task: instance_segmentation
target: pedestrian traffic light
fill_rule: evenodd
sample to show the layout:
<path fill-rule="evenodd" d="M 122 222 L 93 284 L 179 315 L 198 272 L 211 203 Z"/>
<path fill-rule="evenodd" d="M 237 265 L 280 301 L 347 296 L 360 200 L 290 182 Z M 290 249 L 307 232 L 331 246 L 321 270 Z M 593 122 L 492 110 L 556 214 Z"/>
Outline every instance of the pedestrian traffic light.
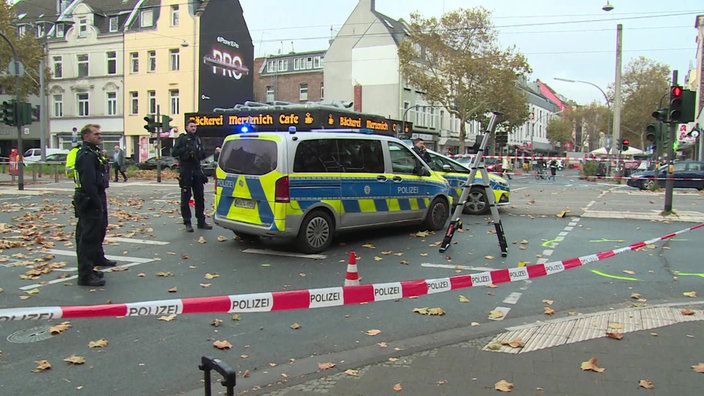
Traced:
<path fill-rule="evenodd" d="M 162 121 L 161 119 L 162 128 L 162 132 L 164 132 L 165 133 L 170 131 L 171 129 L 170 122 L 174 120 L 173 119 L 167 115 L 162 115 Z"/>
<path fill-rule="evenodd" d="M 3 101 L 2 105 L 3 121 L 6 125 L 11 126 L 17 126 L 17 106 L 15 100 L 10 100 L 8 101 Z"/>
<path fill-rule="evenodd" d="M 154 115 L 149 115 L 144 117 L 145 122 L 147 123 L 143 126 L 148 132 L 152 133 L 156 132 L 156 120 Z"/>
<path fill-rule="evenodd" d="M 628 151 L 629 147 L 629 139 L 625 139 L 625 138 L 621 140 L 621 151 Z"/>
<path fill-rule="evenodd" d="M 669 116 L 669 121 L 673 123 L 680 123 L 682 115 L 683 95 L 683 90 L 681 86 L 677 85 L 670 86 Z"/>
<path fill-rule="evenodd" d="M 32 122 L 32 107 L 31 103 L 23 102 L 21 102 L 19 107 L 18 105 L 19 115 L 20 125 L 30 125 Z"/>
<path fill-rule="evenodd" d="M 656 119 L 661 122 L 667 122 L 668 111 L 669 110 L 665 108 L 661 108 L 652 113 L 652 116 Z"/>
<path fill-rule="evenodd" d="M 645 139 L 653 143 L 656 143 L 659 139 L 660 138 L 658 125 L 652 123 L 647 125 L 646 130 Z"/>

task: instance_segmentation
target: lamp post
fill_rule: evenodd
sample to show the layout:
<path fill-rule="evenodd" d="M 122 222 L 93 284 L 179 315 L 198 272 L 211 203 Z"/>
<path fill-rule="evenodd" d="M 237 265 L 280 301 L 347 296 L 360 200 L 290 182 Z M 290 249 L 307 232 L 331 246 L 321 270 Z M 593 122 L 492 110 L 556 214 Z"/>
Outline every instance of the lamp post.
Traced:
<path fill-rule="evenodd" d="M 10 47 L 13 54 L 14 62 L 15 81 L 16 85 L 15 100 L 18 107 L 21 99 L 20 92 L 21 87 L 20 70 L 20 61 L 16 49 L 12 43 L 4 33 L 0 32 L 0 36 L 7 42 Z M 19 155 L 18 162 L 18 190 L 24 190 L 23 169 L 23 159 L 21 123 L 19 119 L 19 113 L 16 111 L 17 123 L 17 133 L 18 155 Z"/>

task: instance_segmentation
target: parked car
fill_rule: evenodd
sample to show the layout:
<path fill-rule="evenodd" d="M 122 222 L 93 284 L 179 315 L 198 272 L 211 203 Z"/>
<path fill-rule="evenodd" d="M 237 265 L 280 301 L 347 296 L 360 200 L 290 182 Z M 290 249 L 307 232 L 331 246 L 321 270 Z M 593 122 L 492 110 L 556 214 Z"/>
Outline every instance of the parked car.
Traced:
<path fill-rule="evenodd" d="M 26 150 L 23 156 L 24 163 L 29 163 L 36 162 L 41 160 L 41 148 L 31 148 Z M 70 150 L 63 149 L 45 148 L 47 157 L 52 154 L 59 153 L 68 154 Z"/>
<path fill-rule="evenodd" d="M 214 156 L 215 155 L 211 155 L 202 160 L 201 163 L 201 169 L 202 169 L 205 176 L 209 176 L 210 177 L 215 175 L 215 171 L 217 167 L 217 161 L 215 161 Z"/>
<path fill-rule="evenodd" d="M 699 190 L 704 190 L 704 161 L 688 161 L 679 161 L 674 163 L 674 171 L 673 175 L 675 188 L 695 188 Z M 653 170 L 635 173 L 631 175 L 627 182 L 628 186 L 644 189 L 652 189 L 657 185 L 661 187 L 665 187 L 667 175 L 667 169 L 668 165 L 664 165 L 658 168 L 657 172 Z"/>
<path fill-rule="evenodd" d="M 177 169 L 179 165 L 178 161 L 174 157 L 168 156 L 161 156 L 161 169 L 166 170 Z M 156 157 L 151 157 L 146 160 L 136 164 L 139 170 L 153 170 L 157 169 L 157 164 Z"/>
<path fill-rule="evenodd" d="M 503 174 L 502 160 L 495 158 L 484 158 L 485 167 L 487 171 L 492 173 Z M 474 155 L 452 158 L 456 162 L 468 168 L 470 167 L 474 159 Z"/>
<path fill-rule="evenodd" d="M 68 153 L 54 153 L 46 155 L 46 162 L 51 163 L 60 163 L 65 164 Z"/>

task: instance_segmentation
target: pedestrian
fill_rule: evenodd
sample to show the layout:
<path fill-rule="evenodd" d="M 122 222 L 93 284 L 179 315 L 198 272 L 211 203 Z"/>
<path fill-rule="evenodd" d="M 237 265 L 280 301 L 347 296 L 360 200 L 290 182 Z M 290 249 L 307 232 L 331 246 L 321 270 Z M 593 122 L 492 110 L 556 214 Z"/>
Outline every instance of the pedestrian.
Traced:
<path fill-rule="evenodd" d="M 124 170 L 125 168 L 125 154 L 123 150 L 117 145 L 114 146 L 113 160 L 115 171 L 115 177 L 113 181 L 118 182 L 119 178 L 118 175 L 120 174 L 124 177 L 124 182 L 127 182 L 127 177 Z"/>
<path fill-rule="evenodd" d="M 107 160 L 99 146 L 102 142 L 100 126 L 95 124 L 88 124 L 80 130 L 83 144 L 77 153 L 75 167 L 75 191 L 73 201 L 76 216 L 78 220 L 76 226 L 76 248 L 78 271 L 78 284 L 84 286 L 102 286 L 106 284 L 102 273 L 94 267 L 111 267 L 116 265 L 115 261 L 107 259 L 104 254 L 103 245 L 108 222 L 106 189 L 108 185 L 110 176 L 106 168 Z"/>
<path fill-rule="evenodd" d="M 219 160 L 219 156 L 221 152 L 221 147 L 220 148 L 219 146 L 214 149 L 213 159 L 215 163 L 216 162 Z"/>
<path fill-rule="evenodd" d="M 180 207 L 184 225 L 187 232 L 193 232 L 189 202 L 192 196 L 194 201 L 195 213 L 198 228 L 207 230 L 212 229 L 212 225 L 207 223 L 204 212 L 204 184 L 207 183 L 207 178 L 202 171 L 200 162 L 205 158 L 205 151 L 200 137 L 196 135 L 197 128 L 196 123 L 192 121 L 188 121 L 186 125 L 186 133 L 178 136 L 171 151 L 172 156 L 179 160 L 179 186 L 181 189 L 181 198 Z"/>
<path fill-rule="evenodd" d="M 424 140 L 421 138 L 417 138 L 414 142 L 413 151 L 414 151 L 428 164 L 430 163 L 431 159 L 429 154 L 425 146 Z"/>
<path fill-rule="evenodd" d="M 549 179 L 552 179 L 554 182 L 556 179 L 556 174 L 558 167 L 558 162 L 556 159 L 552 159 L 549 163 L 550 175 Z"/>

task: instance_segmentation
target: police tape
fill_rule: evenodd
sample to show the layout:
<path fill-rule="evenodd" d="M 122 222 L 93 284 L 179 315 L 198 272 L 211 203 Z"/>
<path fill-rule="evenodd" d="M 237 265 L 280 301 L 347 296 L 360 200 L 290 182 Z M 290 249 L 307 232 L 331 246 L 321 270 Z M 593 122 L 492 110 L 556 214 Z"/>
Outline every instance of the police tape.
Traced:
<path fill-rule="evenodd" d="M 619 249 L 558 261 L 442 278 L 373 284 L 247 294 L 149 301 L 143 302 L 78 306 L 12 308 L 0 309 L 0 321 L 64 319 L 106 317 L 150 316 L 216 313 L 249 313 L 321 308 L 415 297 L 477 286 L 485 286 L 531 279 L 554 274 L 590 263 L 606 259 L 627 251 L 633 251 L 696 229 L 704 227 L 704 222 L 695 226 L 649 240 L 636 243 Z"/>

